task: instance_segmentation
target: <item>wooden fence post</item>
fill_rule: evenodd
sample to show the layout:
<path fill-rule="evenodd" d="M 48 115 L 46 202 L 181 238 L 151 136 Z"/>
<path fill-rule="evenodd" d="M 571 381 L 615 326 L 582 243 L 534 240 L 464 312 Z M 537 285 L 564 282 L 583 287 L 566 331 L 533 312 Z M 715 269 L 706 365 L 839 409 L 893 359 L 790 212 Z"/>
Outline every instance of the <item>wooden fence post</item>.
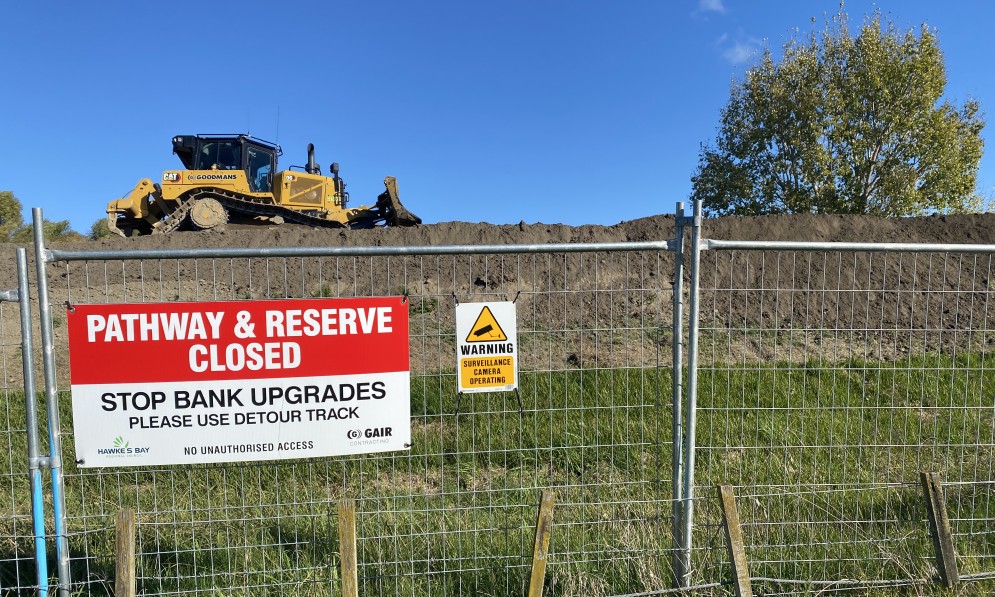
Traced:
<path fill-rule="evenodd" d="M 355 501 L 351 499 L 342 499 L 339 503 L 338 517 L 340 546 L 341 580 L 343 597 L 358 597 L 358 568 L 356 534 Z"/>
<path fill-rule="evenodd" d="M 959 583 L 959 573 L 949 520 L 941 481 L 938 473 L 921 471 L 921 482 L 926 500 L 929 528 L 935 551 L 937 567 L 943 584 L 950 589 Z"/>
<path fill-rule="evenodd" d="M 719 495 L 722 513 L 722 522 L 725 533 L 728 552 L 732 566 L 734 591 L 737 597 L 749 597 L 753 596 L 747 561 L 733 487 L 729 485 L 724 485 L 719 488 Z"/>
<path fill-rule="evenodd" d="M 116 514 L 115 520 L 116 534 L 116 560 L 115 593 L 116 597 L 135 597 L 137 590 L 136 565 L 136 515 L 134 509 L 121 509 Z"/>
<path fill-rule="evenodd" d="M 528 592 L 528 597 L 542 597 L 548 551 L 552 525 L 552 511 L 554 503 L 554 494 L 550 491 L 543 491 L 537 518 L 532 567 Z"/>

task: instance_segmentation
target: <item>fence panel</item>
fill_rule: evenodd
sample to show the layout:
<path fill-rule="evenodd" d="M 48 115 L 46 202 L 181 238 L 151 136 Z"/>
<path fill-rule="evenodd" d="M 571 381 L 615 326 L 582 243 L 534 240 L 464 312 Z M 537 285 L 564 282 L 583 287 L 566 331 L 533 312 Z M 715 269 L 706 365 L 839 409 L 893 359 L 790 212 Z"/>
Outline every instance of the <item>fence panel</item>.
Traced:
<path fill-rule="evenodd" d="M 0 499 L 0 594 L 36 589 L 34 555 L 34 542 L 31 518 L 31 493 L 29 483 L 23 388 L 21 371 L 19 307 L 16 303 L 0 301 L 0 395 L 2 399 L 2 417 L 0 421 L 0 456 L 3 462 L 0 478 L 4 497 Z"/>
<path fill-rule="evenodd" d="M 755 589 L 765 594 L 793 594 L 925 583 L 935 575 L 918 472 L 938 471 L 947 485 L 948 506 L 962 573 L 980 578 L 995 570 L 995 530 L 991 515 L 995 452 L 995 352 L 995 302 L 993 298 L 993 252 L 922 252 L 779 248 L 775 250 L 739 243 L 737 249 L 713 246 L 702 254 L 696 484 L 700 486 L 735 484 Z M 713 579 L 724 575 L 717 509 L 705 500 L 696 514 L 694 566 L 698 578 Z"/>
<path fill-rule="evenodd" d="M 138 582 L 141 594 L 233 594 L 338 595 L 337 499 L 356 499 L 360 594 L 367 595 L 521 594 L 526 588 L 540 492 L 551 488 L 556 495 L 547 595 L 608 595 L 664 588 L 671 584 L 671 260 L 665 250 L 518 251 L 513 253 L 411 254 L 389 252 L 288 256 L 130 258 L 120 253 L 89 258 L 57 252 L 47 270 L 52 304 L 105 303 L 406 295 L 409 300 L 413 446 L 409 452 L 284 462 L 85 470 L 75 467 L 65 348 L 56 350 L 65 470 L 66 505 L 73 591 L 110 591 L 113 568 L 113 518 L 118 508 L 134 508 L 137 514 Z M 455 385 L 455 303 L 514 299 L 518 314 L 520 392 L 457 395 Z M 66 347 L 65 317 L 53 307 L 55 347 Z M 106 363 L 107 367 L 157 367 L 151 363 Z"/>
<path fill-rule="evenodd" d="M 41 524 L 41 472 L 36 465 L 29 468 L 32 456 L 37 457 L 37 445 L 29 449 L 30 439 L 36 440 L 36 436 L 27 434 L 28 422 L 34 415 L 27 412 L 27 392 L 33 391 L 33 384 L 25 384 L 24 374 L 25 364 L 22 337 L 26 337 L 30 346 L 30 334 L 22 336 L 22 326 L 30 317 L 30 307 L 21 308 L 27 303 L 27 260 L 23 249 L 19 249 L 17 269 L 20 288 L 0 291 L 0 395 L 0 490 L 3 496 L 0 501 L 0 595 L 38 594 L 45 592 L 46 561 L 42 542 L 36 543 L 36 534 L 44 536 L 44 528 L 34 526 L 35 514 Z M 27 354 L 27 368 L 31 369 L 31 354 Z"/>

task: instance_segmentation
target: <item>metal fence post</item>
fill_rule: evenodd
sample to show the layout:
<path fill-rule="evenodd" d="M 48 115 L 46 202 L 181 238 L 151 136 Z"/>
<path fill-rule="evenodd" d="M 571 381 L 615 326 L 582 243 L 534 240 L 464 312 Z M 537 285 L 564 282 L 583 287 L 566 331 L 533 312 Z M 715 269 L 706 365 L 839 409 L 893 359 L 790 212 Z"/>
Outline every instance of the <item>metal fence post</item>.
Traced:
<path fill-rule="evenodd" d="M 683 370 L 683 262 L 683 254 L 685 218 L 684 202 L 677 202 L 675 214 L 675 242 L 674 246 L 675 260 L 673 286 L 672 341 L 672 479 L 673 492 L 672 513 L 673 518 L 672 535 L 674 551 L 673 564 L 675 582 L 680 586 L 687 573 L 688 563 L 684 558 L 682 547 L 683 510 L 682 505 L 683 496 L 682 469 L 683 463 L 682 454 L 683 438 L 682 434 Z"/>
<path fill-rule="evenodd" d="M 21 335 L 21 347 L 26 423 L 27 449 L 31 496 L 32 521 L 35 544 L 36 580 L 39 595 L 48 596 L 48 577 L 42 475 L 42 460 L 39 455 L 37 399 L 34 377 L 33 342 L 26 249 L 19 247 L 16 251 L 16 264 L 18 281 L 17 300 L 19 304 Z"/>
<path fill-rule="evenodd" d="M 686 418 L 684 447 L 683 512 L 683 539 L 681 545 L 683 561 L 686 565 L 681 585 L 686 587 L 690 585 L 694 488 L 694 470 L 695 448 L 698 346 L 700 273 L 699 269 L 701 249 L 701 201 L 695 201 L 691 230 L 691 246 L 690 285 L 688 331 L 688 356 L 686 394 Z"/>
<path fill-rule="evenodd" d="M 34 241 L 43 362 L 49 433 L 49 459 L 52 475 L 52 492 L 55 528 L 55 537 L 60 597 L 69 597 L 70 587 L 69 552 L 66 531 L 65 493 L 61 454 L 61 430 L 53 334 L 53 328 L 45 266 L 47 262 L 44 235 L 42 212 L 41 208 L 33 208 L 32 212 Z"/>

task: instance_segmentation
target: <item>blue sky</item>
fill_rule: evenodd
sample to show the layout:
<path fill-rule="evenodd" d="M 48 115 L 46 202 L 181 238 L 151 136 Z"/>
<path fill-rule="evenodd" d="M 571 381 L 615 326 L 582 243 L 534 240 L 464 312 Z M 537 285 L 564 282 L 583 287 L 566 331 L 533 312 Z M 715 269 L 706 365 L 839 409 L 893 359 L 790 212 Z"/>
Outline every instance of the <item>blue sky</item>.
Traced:
<path fill-rule="evenodd" d="M 14 191 L 26 207 L 43 207 L 48 219 L 68 219 L 82 232 L 103 215 L 107 201 L 124 195 L 139 179 L 179 166 L 169 143 L 174 134 L 247 132 L 283 146 L 282 167 L 304 164 L 307 142 L 315 143 L 319 164 L 340 163 L 354 206 L 375 201 L 385 175 L 396 175 L 403 202 L 428 223 L 443 222 L 606 224 L 673 211 L 674 202 L 687 198 L 701 143 L 712 140 L 732 81 L 750 66 L 765 46 L 777 52 L 790 35 L 804 34 L 838 9 L 837 0 L 539 1 L 506 0 L 501 2 L 168 2 L 17 2 L 4 5 L 0 53 L 6 86 L 0 97 L 1 189 Z M 947 96 L 957 104 L 975 97 L 990 114 L 995 103 L 995 78 L 990 64 L 995 52 L 995 3 L 982 1 L 882 0 L 876 3 L 847 1 L 846 10 L 856 24 L 876 6 L 904 30 L 926 23 L 937 29 L 948 69 Z M 978 183 L 985 193 L 995 187 L 995 158 L 984 158 Z"/>

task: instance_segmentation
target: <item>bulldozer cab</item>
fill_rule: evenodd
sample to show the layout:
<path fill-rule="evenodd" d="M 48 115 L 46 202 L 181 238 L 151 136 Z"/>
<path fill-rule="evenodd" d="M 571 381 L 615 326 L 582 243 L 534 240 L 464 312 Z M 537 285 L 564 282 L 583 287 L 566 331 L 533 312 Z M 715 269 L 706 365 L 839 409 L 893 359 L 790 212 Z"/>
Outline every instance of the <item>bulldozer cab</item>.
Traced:
<path fill-rule="evenodd" d="M 273 175 L 276 171 L 278 156 L 282 153 L 279 146 L 246 135 L 230 136 L 208 135 L 181 135 L 173 138 L 173 151 L 180 159 L 187 170 L 241 170 L 245 172 L 251 191 L 259 193 L 271 193 L 273 189 Z"/>

